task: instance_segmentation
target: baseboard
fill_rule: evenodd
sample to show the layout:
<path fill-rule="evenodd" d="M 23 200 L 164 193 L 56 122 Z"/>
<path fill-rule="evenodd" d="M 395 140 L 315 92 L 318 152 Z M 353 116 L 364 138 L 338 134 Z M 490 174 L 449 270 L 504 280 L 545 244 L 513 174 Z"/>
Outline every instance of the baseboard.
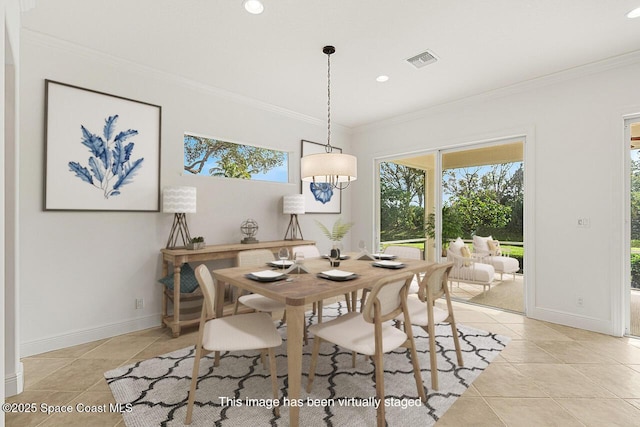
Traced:
<path fill-rule="evenodd" d="M 24 379 L 23 375 L 24 369 L 23 364 L 21 361 L 18 365 L 18 372 L 13 374 L 5 376 L 5 397 L 9 397 L 17 395 L 22 393 L 24 385 Z"/>
<path fill-rule="evenodd" d="M 159 313 L 126 321 L 68 333 L 27 342 L 21 343 L 21 348 L 20 356 L 25 357 L 73 346 L 120 335 L 145 329 L 156 327 L 161 325 L 161 314 Z"/>
<path fill-rule="evenodd" d="M 546 309 L 536 307 L 527 311 L 527 317 L 534 319 L 563 325 L 576 328 L 609 335 L 616 336 L 613 331 L 612 322 L 597 318 L 579 315 L 556 310 Z"/>

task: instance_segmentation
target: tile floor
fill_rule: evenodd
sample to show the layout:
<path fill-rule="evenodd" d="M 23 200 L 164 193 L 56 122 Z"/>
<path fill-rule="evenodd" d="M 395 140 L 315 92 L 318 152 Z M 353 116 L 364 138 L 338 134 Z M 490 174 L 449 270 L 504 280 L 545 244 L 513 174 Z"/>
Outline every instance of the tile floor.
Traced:
<path fill-rule="evenodd" d="M 455 302 L 456 318 L 459 323 L 509 336 L 513 339 L 507 347 L 437 423 L 437 427 L 452 426 L 636 426 L 640 425 L 640 339 L 618 338 L 553 324 L 532 320 L 516 314 Z M 16 402 L 54 405 L 101 405 L 115 402 L 102 375 L 106 370 L 193 345 L 195 332 L 186 333 L 173 340 L 166 329 L 156 328 L 25 358 L 25 390 L 21 395 L 9 398 L 7 402 Z M 119 413 L 56 413 L 49 416 L 39 411 L 34 414 L 6 414 L 6 426 L 125 426 Z"/>

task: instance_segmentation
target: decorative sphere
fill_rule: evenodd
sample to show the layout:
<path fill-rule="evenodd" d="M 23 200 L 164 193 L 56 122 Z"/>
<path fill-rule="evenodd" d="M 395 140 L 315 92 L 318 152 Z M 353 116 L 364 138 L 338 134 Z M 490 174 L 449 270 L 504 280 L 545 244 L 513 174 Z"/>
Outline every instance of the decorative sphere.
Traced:
<path fill-rule="evenodd" d="M 247 219 L 241 224 L 240 229 L 243 235 L 247 237 L 253 237 L 256 235 L 259 228 L 257 223 L 255 220 L 251 219 Z"/>

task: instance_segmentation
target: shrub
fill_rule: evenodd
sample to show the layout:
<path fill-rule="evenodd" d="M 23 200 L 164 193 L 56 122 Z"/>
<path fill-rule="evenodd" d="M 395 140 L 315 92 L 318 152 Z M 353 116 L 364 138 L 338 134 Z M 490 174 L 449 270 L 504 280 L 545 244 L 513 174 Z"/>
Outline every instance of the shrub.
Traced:
<path fill-rule="evenodd" d="M 631 288 L 640 288 L 640 254 L 631 254 Z"/>

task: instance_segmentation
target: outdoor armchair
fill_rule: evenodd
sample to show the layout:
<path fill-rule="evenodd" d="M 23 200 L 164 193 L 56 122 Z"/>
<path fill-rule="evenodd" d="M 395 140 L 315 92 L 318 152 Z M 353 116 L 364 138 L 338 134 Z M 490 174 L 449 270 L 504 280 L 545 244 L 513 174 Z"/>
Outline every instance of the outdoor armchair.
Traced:
<path fill-rule="evenodd" d="M 473 250 L 482 262 L 492 265 L 497 273 L 501 275 L 500 280 L 503 280 L 503 274 L 513 274 L 514 279 L 515 281 L 515 275 L 519 270 L 520 268 L 518 260 L 507 255 L 503 254 L 499 241 L 492 238 L 492 236 L 485 237 L 477 236 L 473 236 Z"/>
<path fill-rule="evenodd" d="M 449 282 L 457 281 L 459 287 L 459 282 L 482 285 L 484 291 L 489 290 L 495 275 L 495 270 L 492 265 L 482 262 L 482 257 L 472 254 L 461 238 L 457 238 L 455 241 L 451 242 L 447 251 L 447 260 L 454 264 L 449 276 Z"/>

